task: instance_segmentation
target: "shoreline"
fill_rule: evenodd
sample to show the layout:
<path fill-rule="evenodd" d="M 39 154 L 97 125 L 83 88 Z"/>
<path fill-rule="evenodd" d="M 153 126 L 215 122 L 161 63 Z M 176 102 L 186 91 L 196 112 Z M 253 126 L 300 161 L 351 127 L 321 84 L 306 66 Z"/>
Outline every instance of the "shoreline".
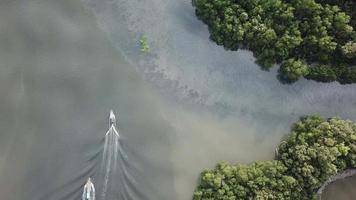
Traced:
<path fill-rule="evenodd" d="M 320 200 L 322 199 L 322 194 L 324 190 L 325 190 L 327 186 L 336 181 L 351 177 L 356 176 L 356 168 L 351 168 L 353 169 L 348 169 L 336 175 L 331 177 L 318 189 L 317 194 Z"/>

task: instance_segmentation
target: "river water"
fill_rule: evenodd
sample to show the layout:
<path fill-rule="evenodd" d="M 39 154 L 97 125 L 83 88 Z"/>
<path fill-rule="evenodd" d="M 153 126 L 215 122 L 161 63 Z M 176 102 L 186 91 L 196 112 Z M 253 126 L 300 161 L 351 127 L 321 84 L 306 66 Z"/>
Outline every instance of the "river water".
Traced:
<path fill-rule="evenodd" d="M 49 0 L 2 0 L 0 4 L 0 97 L 0 200 L 80 199 L 82 187 L 88 177 L 92 176 L 100 189 L 102 183 L 99 178 L 95 179 L 104 152 L 105 134 L 109 128 L 108 115 L 110 109 L 115 110 L 118 116 L 118 128 L 120 132 L 120 153 L 119 165 L 128 167 L 128 181 L 118 183 L 117 187 L 126 187 L 126 198 L 163 200 L 190 199 L 200 171 L 214 166 L 220 160 L 243 163 L 271 159 L 275 148 L 281 138 L 288 132 L 290 125 L 303 115 L 318 114 L 328 117 L 336 115 L 356 121 L 356 85 L 322 84 L 304 80 L 292 85 L 282 85 L 276 79 L 276 68 L 270 72 L 261 71 L 255 63 L 251 53 L 246 51 L 231 52 L 217 46 L 208 39 L 209 35 L 206 26 L 196 19 L 190 1 L 176 0 L 65 0 L 61 1 Z M 326 192 L 325 199 L 349 200 L 354 198 L 353 188 L 356 182 L 352 179 L 333 184 Z M 138 41 L 143 34 L 147 36 L 150 50 L 147 54 L 140 53 Z"/>

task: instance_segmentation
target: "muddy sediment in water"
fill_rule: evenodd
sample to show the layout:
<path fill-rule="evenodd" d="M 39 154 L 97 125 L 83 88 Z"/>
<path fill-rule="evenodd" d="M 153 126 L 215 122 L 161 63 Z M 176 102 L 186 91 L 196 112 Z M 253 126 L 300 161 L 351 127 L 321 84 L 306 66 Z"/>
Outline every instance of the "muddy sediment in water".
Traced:
<path fill-rule="evenodd" d="M 109 127 L 108 116 L 110 109 L 116 110 L 119 120 L 118 125 L 121 132 L 124 147 L 131 163 L 139 167 L 140 174 L 136 191 L 145 190 L 148 199 L 169 199 L 174 194 L 172 168 L 170 160 L 171 156 L 170 140 L 167 133 L 173 132 L 160 113 L 156 98 L 141 78 L 110 43 L 105 34 L 97 26 L 94 16 L 77 0 L 54 1 L 36 0 L 23 1 L 0 1 L 0 90 L 1 94 L 0 103 L 0 199 L 8 200 L 43 199 L 64 199 L 69 200 L 80 199 L 84 184 L 89 176 L 94 176 L 100 164 L 100 157 L 104 144 L 105 134 Z M 97 180 L 93 179 L 94 184 L 99 188 Z M 156 192 L 159 187 L 161 192 Z"/>
<path fill-rule="evenodd" d="M 351 200 L 355 199 L 356 193 L 354 189 L 356 184 L 356 175 L 354 170 L 353 172 L 349 172 L 352 174 L 346 173 L 345 177 L 340 177 L 336 180 L 326 185 L 322 192 L 320 196 L 322 200 L 336 200 L 334 199 L 341 200 Z M 351 175 L 352 176 L 347 176 L 346 174 Z"/>
<path fill-rule="evenodd" d="M 156 0 L 105 0 L 99 1 L 79 0 L 30 0 L 6 1 L 0 2 L 0 92 L 2 96 L 0 100 L 0 198 L 10 200 L 39 199 L 80 199 L 82 187 L 89 176 L 95 176 L 102 151 L 105 146 L 105 134 L 108 128 L 107 116 L 110 109 L 115 110 L 118 116 L 118 128 L 122 137 L 120 144 L 127 157 L 128 166 L 134 166 L 131 171 L 137 184 L 131 192 L 139 199 L 165 200 L 190 199 L 200 172 L 203 168 L 211 168 L 219 161 L 224 160 L 233 163 L 247 163 L 256 160 L 267 160 L 273 158 L 273 152 L 282 137 L 289 132 L 290 127 L 301 115 L 318 114 L 328 117 L 336 115 L 356 121 L 356 111 L 351 109 L 356 103 L 355 85 L 321 84 L 304 80 L 292 85 L 281 85 L 274 76 L 276 72 L 262 72 L 255 63 L 251 53 L 246 51 L 230 52 L 209 41 L 207 27 L 196 19 L 190 1 L 174 0 L 170 1 Z M 138 41 L 144 32 L 151 50 L 146 54 L 140 54 Z M 352 190 L 345 190 L 341 190 L 347 194 L 352 194 Z"/>

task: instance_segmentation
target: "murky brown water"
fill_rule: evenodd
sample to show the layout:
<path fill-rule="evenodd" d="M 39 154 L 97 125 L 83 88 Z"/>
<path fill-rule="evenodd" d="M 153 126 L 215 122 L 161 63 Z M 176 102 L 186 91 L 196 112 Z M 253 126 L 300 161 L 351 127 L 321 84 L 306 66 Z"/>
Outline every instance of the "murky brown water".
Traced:
<path fill-rule="evenodd" d="M 323 200 L 352 200 L 356 199 L 356 192 L 355 188 L 356 184 L 356 177 L 350 177 L 352 178 L 347 178 L 343 180 L 340 180 L 329 185 L 323 194 L 322 197 Z"/>
<path fill-rule="evenodd" d="M 259 70 L 249 52 L 228 52 L 209 41 L 206 27 L 196 20 L 189 1 L 133 0 L 105 0 L 99 1 L 57 0 L 5 0 L 0 2 L 0 108 L 0 199 L 9 200 L 79 199 L 82 187 L 87 177 L 95 173 L 96 154 L 102 147 L 102 140 L 108 127 L 107 116 L 110 109 L 117 110 L 119 118 L 119 128 L 123 137 L 122 142 L 132 164 L 138 168 L 136 193 L 145 192 L 144 198 L 157 200 L 190 199 L 200 171 L 204 168 L 211 167 L 220 160 L 244 163 L 272 158 L 274 149 L 282 136 L 288 132 L 290 126 L 299 116 L 313 113 L 328 116 L 338 115 L 356 121 L 356 110 L 350 109 L 356 105 L 355 85 L 343 86 L 302 81 L 292 86 L 281 85 L 275 78 L 275 72 L 266 73 Z M 140 54 L 137 42 L 142 33 L 147 34 L 151 49 L 148 55 Z M 355 183 L 351 182 L 348 187 L 336 186 L 331 195 L 341 193 L 348 197 L 353 196 L 353 190 L 349 189 Z"/>

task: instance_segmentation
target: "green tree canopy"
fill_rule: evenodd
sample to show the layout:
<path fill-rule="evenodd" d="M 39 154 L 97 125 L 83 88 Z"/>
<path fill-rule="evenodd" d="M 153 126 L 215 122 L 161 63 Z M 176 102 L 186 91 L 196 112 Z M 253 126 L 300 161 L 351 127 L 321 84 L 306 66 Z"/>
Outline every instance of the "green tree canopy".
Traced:
<path fill-rule="evenodd" d="M 240 48 L 246 48 L 252 50 L 256 58 L 257 63 L 264 69 L 268 69 L 276 63 L 282 65 L 281 74 L 284 81 L 293 82 L 297 80 L 302 76 L 318 81 L 327 82 L 336 80 L 343 84 L 356 82 L 356 69 L 355 48 L 356 34 L 354 27 L 355 5 L 352 0 L 346 0 L 338 2 L 331 0 L 251 0 L 247 1 L 237 0 L 196 0 L 196 16 L 208 25 L 212 40 L 230 50 L 236 50 Z M 330 78 L 330 75 L 326 78 L 324 72 L 332 70 L 335 76 L 341 75 L 337 72 L 340 66 L 348 67 L 350 73 L 345 81 L 345 77 Z M 313 71 L 312 75 L 307 77 L 305 67 L 312 68 L 317 64 L 323 65 L 323 70 L 317 69 Z M 305 61 L 303 65 L 299 64 L 301 60 Z M 330 70 L 324 70 L 327 66 Z"/>
<path fill-rule="evenodd" d="M 300 122 L 295 124 L 287 140 L 282 142 L 279 148 L 279 158 L 289 170 L 288 174 L 296 178 L 307 194 L 311 193 L 318 189 L 318 187 L 330 177 L 346 169 L 356 167 L 356 124 L 350 121 L 347 121 L 336 118 L 326 120 L 316 116 L 303 118 Z"/>
<path fill-rule="evenodd" d="M 304 62 L 300 60 L 290 59 L 286 60 L 281 66 L 279 71 L 281 80 L 285 80 L 291 82 L 297 81 L 301 76 L 304 76 L 308 74 L 308 68 Z"/>
<path fill-rule="evenodd" d="M 312 116 L 303 118 L 293 126 L 291 132 L 286 139 L 281 142 L 276 160 L 255 162 L 248 165 L 230 165 L 226 163 L 219 163 L 214 170 L 205 170 L 201 173 L 200 182 L 193 195 L 193 200 L 299 200 L 311 200 L 316 199 L 316 191 L 328 178 L 337 174 L 347 169 L 356 168 L 356 124 L 350 121 L 337 118 L 326 119 L 316 116 Z"/>

